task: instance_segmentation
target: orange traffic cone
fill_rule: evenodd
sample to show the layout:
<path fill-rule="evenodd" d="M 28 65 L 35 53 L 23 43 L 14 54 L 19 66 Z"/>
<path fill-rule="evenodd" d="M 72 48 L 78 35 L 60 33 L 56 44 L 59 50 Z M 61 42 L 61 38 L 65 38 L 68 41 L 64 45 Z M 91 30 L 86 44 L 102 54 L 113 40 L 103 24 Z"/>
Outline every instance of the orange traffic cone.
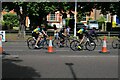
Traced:
<path fill-rule="evenodd" d="M 0 34 L 0 56 L 3 52 L 2 43 L 2 36 Z"/>
<path fill-rule="evenodd" d="M 103 46 L 101 51 L 99 52 L 102 53 L 109 53 L 107 49 L 106 40 L 106 36 L 104 36 L 103 42 Z"/>
<path fill-rule="evenodd" d="M 48 49 L 48 52 L 51 53 L 53 52 L 52 40 L 52 37 L 50 36 Z"/>

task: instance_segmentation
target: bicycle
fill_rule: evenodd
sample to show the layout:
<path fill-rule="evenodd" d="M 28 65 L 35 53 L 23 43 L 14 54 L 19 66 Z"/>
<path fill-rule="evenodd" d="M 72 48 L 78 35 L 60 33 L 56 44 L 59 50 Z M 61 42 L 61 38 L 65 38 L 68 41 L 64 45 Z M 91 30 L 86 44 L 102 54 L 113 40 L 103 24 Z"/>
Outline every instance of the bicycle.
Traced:
<path fill-rule="evenodd" d="M 36 39 L 33 37 L 29 37 L 27 40 L 27 45 L 29 49 L 35 49 L 35 47 Z M 45 36 L 43 39 L 43 36 L 39 42 L 38 43 L 38 47 L 40 48 L 44 48 L 42 49 L 46 48 L 45 49 L 48 47 L 48 40 Z"/>
<path fill-rule="evenodd" d="M 73 40 L 70 44 L 70 48 L 74 51 L 79 51 L 84 49 L 84 48 L 89 51 L 93 51 L 96 47 L 96 43 L 92 40 L 91 42 L 88 37 L 85 37 L 84 40 L 86 41 L 80 44 L 79 40 Z M 81 48 L 80 50 L 78 47 L 79 45 Z"/>
<path fill-rule="evenodd" d="M 120 39 L 114 39 L 112 42 L 112 46 L 115 50 L 116 49 L 120 48 Z"/>
<path fill-rule="evenodd" d="M 62 42 L 62 37 L 61 39 L 58 35 L 58 37 L 55 37 L 53 40 L 53 46 L 57 48 L 61 47 L 61 44 L 62 44 L 63 47 L 70 47 L 70 43 L 72 39 L 71 40 L 70 36 L 65 36 L 64 38 L 64 42 L 61 43 L 61 40 Z"/>

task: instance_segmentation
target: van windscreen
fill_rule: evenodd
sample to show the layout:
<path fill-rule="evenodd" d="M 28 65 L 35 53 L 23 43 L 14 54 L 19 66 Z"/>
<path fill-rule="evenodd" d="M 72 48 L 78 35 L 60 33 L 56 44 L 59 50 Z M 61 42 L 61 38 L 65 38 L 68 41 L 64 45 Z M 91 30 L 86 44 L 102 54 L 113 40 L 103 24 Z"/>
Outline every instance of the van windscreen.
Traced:
<path fill-rule="evenodd" d="M 97 21 L 91 21 L 88 23 L 97 24 Z"/>

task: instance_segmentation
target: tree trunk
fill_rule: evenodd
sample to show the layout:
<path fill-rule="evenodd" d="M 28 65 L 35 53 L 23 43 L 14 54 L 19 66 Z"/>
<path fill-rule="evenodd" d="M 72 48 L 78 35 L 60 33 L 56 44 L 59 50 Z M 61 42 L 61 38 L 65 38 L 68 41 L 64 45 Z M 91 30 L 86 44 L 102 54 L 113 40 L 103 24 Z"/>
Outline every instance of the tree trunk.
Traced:
<path fill-rule="evenodd" d="M 18 37 L 21 38 L 25 38 L 25 34 L 26 36 L 25 31 L 24 18 L 22 14 L 20 15 L 22 16 L 18 15 L 19 19 L 20 22 L 19 27 Z M 22 19 L 22 17 L 23 17 L 23 18 Z"/>

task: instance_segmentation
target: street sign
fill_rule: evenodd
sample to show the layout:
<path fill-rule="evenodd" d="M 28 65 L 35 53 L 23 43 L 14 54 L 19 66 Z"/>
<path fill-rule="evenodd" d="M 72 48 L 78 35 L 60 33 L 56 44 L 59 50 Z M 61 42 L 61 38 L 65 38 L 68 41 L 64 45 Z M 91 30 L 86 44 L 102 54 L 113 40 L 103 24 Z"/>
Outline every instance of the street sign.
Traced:
<path fill-rule="evenodd" d="M 0 31 L 0 35 L 2 35 L 2 42 L 5 42 L 5 31 Z"/>

